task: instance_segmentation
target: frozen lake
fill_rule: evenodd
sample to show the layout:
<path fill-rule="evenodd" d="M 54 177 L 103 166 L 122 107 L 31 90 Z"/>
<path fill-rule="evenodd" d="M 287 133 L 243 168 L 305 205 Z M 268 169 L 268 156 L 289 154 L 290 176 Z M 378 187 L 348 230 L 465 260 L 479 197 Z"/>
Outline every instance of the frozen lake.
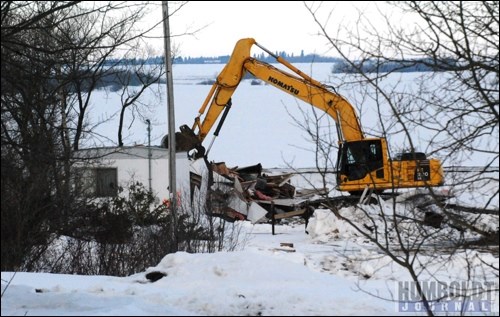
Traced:
<path fill-rule="evenodd" d="M 314 167 L 316 160 L 314 143 L 298 122 L 304 122 L 303 112 L 311 113 L 311 106 L 288 94 L 268 85 L 252 85 L 250 80 L 243 80 L 232 97 L 232 107 L 219 135 L 209 153 L 209 161 L 224 162 L 229 166 L 243 166 L 261 163 L 265 168 L 286 167 Z M 176 131 L 183 123 L 192 126 L 199 109 L 209 92 L 211 85 L 200 84 L 201 82 L 215 79 L 225 64 L 179 64 L 173 66 Z M 126 115 L 126 124 L 123 132 L 125 145 L 147 144 L 147 129 L 146 118 L 152 122 L 151 145 L 159 145 L 162 137 L 167 133 L 167 117 L 166 84 L 153 87 L 158 92 L 148 91 L 141 100 L 147 107 L 141 105 L 141 110 L 133 114 L 129 110 Z M 109 121 L 99 125 L 95 131 L 101 136 L 98 140 L 106 145 L 117 145 L 118 114 L 120 107 L 120 97 L 118 93 L 99 91 L 93 95 L 92 124 L 110 117 Z M 381 121 L 385 124 L 391 120 L 390 109 L 377 109 L 373 101 L 341 87 L 339 92 L 357 108 L 364 131 L 369 136 L 380 136 L 382 130 Z M 332 63 L 317 63 L 313 64 L 294 64 L 298 68 L 318 81 L 336 86 L 335 82 L 341 83 L 342 76 L 331 74 Z M 428 153 L 433 149 L 429 142 L 432 133 L 422 128 L 416 127 L 411 132 L 417 150 Z M 420 73 L 401 73 L 392 75 L 387 79 L 388 84 L 397 82 L 401 85 L 412 85 L 414 79 Z M 403 134 L 399 133 L 388 137 L 392 153 L 398 152 L 409 146 Z M 328 117 L 320 120 L 321 129 L 335 145 L 337 140 L 334 122 Z M 485 159 L 480 156 L 466 158 L 461 165 L 484 165 Z M 215 126 L 204 141 L 205 147 L 211 143 Z M 445 157 L 434 156 L 443 161 L 445 165 L 455 165 Z M 336 160 L 336 150 L 332 154 L 332 162 Z"/>

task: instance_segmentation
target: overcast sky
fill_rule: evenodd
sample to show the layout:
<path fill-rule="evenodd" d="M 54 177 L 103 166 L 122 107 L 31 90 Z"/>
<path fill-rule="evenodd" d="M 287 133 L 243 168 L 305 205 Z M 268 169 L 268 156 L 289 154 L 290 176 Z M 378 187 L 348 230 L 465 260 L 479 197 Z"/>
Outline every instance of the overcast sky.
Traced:
<path fill-rule="evenodd" d="M 232 1 L 228 2 L 218 1 L 190 1 L 172 16 L 170 20 L 171 35 L 176 35 L 198 30 L 195 35 L 186 35 L 173 38 L 172 45 L 179 47 L 179 56 L 209 56 L 230 55 L 237 40 L 242 38 L 253 37 L 260 44 L 272 51 L 285 51 L 290 53 L 299 54 L 303 49 L 305 54 L 312 53 L 329 56 L 335 56 L 331 52 L 324 37 L 318 35 L 320 29 L 306 8 L 303 2 L 297 1 L 282 2 L 274 1 Z M 377 13 L 377 8 L 383 4 L 365 1 L 353 2 L 335 2 L 323 2 L 319 15 L 321 22 L 327 21 L 328 13 L 332 13 L 328 21 L 329 30 L 333 33 L 339 25 L 353 24 L 358 15 L 358 8 L 366 15 L 370 16 Z M 161 9 L 159 4 L 147 21 L 161 21 Z M 163 40 L 151 40 L 159 50 L 163 50 Z M 170 2 L 169 10 L 170 14 L 178 7 L 178 3 Z M 156 35 L 163 35 L 163 30 L 160 23 Z M 316 9 L 318 4 L 313 4 Z"/>

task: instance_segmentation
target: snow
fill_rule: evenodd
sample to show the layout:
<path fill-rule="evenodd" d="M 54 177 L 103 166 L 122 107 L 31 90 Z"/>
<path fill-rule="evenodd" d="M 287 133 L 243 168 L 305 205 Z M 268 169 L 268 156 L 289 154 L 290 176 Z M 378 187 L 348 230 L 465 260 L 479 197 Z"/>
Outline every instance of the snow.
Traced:
<path fill-rule="evenodd" d="M 62 274 L 15 272 L 2 272 L 1 315 L 43 315 L 52 316 L 75 315 L 87 316 L 96 315 L 234 315 L 292 315 L 296 316 L 333 315 L 400 315 L 396 305 L 398 282 L 411 280 L 409 273 L 346 222 L 335 217 L 331 211 L 317 209 L 306 230 L 305 225 L 297 219 L 286 219 L 276 226 L 273 236 L 271 224 L 240 221 L 228 225 L 237 227 L 239 242 L 237 250 L 212 253 L 192 254 L 181 252 L 166 255 L 156 266 L 128 277 L 66 275 Z M 296 100 L 266 85 L 254 86 L 244 82 L 233 98 L 233 108 L 209 157 L 212 161 L 226 161 L 229 166 L 242 166 L 260 163 L 266 168 L 288 166 L 287 162 L 293 162 L 295 167 L 314 167 L 314 154 L 308 151 L 310 145 L 299 128 L 293 126 L 287 109 L 300 118 Z M 415 256 L 415 266 L 422 280 L 430 280 L 432 276 L 445 283 L 463 279 L 470 274 L 475 279 L 497 282 L 493 299 L 494 314 L 498 314 L 498 254 L 475 250 L 459 251 L 452 254 L 432 254 L 432 250 Z M 201 80 L 214 78 L 224 65 L 178 65 L 174 68 L 176 108 L 176 122 L 191 124 L 211 86 L 195 85 Z M 453 203 L 498 209 L 498 183 L 486 183 L 473 187 L 454 187 Z M 394 212 L 405 213 L 405 204 L 400 201 L 387 201 L 377 206 L 346 207 L 339 210 L 342 215 L 366 224 L 366 215 L 371 215 L 380 230 L 384 229 L 384 217 Z M 143 115 L 150 118 L 154 126 L 154 140 L 157 145 L 166 130 L 166 103 L 164 98 L 161 102 L 150 100 L 151 110 Z M 115 95 L 101 91 L 95 95 L 93 114 L 94 124 L 100 118 L 113 115 L 118 109 Z M 127 132 L 126 144 L 147 143 L 146 124 L 137 120 Z M 115 139 L 116 122 L 110 121 L 100 126 L 97 132 L 107 139 Z M 316 64 L 312 76 L 321 81 L 328 79 L 330 65 Z M 498 215 L 482 219 L 485 230 L 498 229 Z M 293 186 L 311 188 L 317 179 L 292 179 Z M 167 275 L 154 283 L 145 277 L 151 272 L 160 272 Z M 365 127 L 373 124 L 378 117 L 365 114 L 361 119 Z M 450 240 L 461 233 L 446 227 Z M 472 165 L 481 165 L 482 159 L 471 158 Z M 411 223 L 401 224 L 410 233 L 413 228 Z M 447 241 L 431 241 L 441 245 Z M 293 247 L 282 246 L 283 243 L 293 244 Z M 411 314 L 425 315 L 424 311 Z M 134 120 L 129 118 L 126 127 Z M 415 134 L 421 136 L 425 133 L 420 131 Z"/>
<path fill-rule="evenodd" d="M 272 225 L 268 223 L 253 224 L 248 221 L 237 221 L 226 225 L 234 226 L 232 232 L 239 232 L 237 250 L 194 254 L 179 252 L 167 255 L 155 266 L 128 277 L 98 276 L 84 276 L 46 273 L 2 272 L 2 315 L 48 315 L 52 316 L 73 315 L 182 315 L 186 316 L 205 315 L 226 315 L 230 316 L 255 315 L 271 316 L 276 315 L 303 316 L 356 315 L 400 315 L 396 305 L 399 281 L 411 281 L 409 273 L 344 221 L 339 219 L 329 210 L 317 208 L 306 229 L 304 222 L 296 218 L 285 219 L 274 227 L 276 235 L 272 235 Z M 453 254 L 433 254 L 433 248 L 416 255 L 415 268 L 422 280 L 436 278 L 443 283 L 461 280 L 470 273 L 474 280 L 495 282 L 498 289 L 498 254 L 476 250 L 458 251 Z M 338 212 L 360 224 L 369 223 L 364 215 L 369 214 L 378 226 L 383 227 L 383 215 L 404 212 L 405 204 L 397 201 L 395 210 L 391 199 L 376 205 L 343 207 Z M 164 277 L 154 282 L 146 278 L 147 273 L 160 272 Z M 498 216 L 492 216 L 489 220 L 490 229 L 498 226 Z M 498 291 L 492 299 L 494 312 L 498 314 Z M 455 229 L 443 228 L 450 231 L 447 239 L 459 234 Z M 426 315 L 422 310 L 412 315 Z M 295 178 L 294 182 L 298 185 L 302 182 Z M 406 224 L 410 233 L 412 224 Z M 440 243 L 429 239 L 428 243 Z"/>
<path fill-rule="evenodd" d="M 269 226 L 260 226 L 256 230 L 263 239 L 255 239 L 250 242 L 245 251 L 223 252 L 212 254 L 190 254 L 182 252 L 168 255 L 152 270 L 164 272 L 167 276 L 154 283 L 149 282 L 143 273 L 124 278 L 100 276 L 83 276 L 25 273 L 2 273 L 2 280 L 8 280 L 13 276 L 12 282 L 2 299 L 2 315 L 102 315 L 311 315 L 349 315 L 370 312 L 379 315 L 393 314 L 393 306 L 389 303 L 375 300 L 368 295 L 357 292 L 353 287 L 353 282 L 341 277 L 321 272 L 308 262 L 306 255 L 309 251 L 304 239 L 303 227 L 288 227 L 279 235 L 271 236 Z M 293 241 L 298 252 L 292 253 L 275 250 L 280 241 Z"/>

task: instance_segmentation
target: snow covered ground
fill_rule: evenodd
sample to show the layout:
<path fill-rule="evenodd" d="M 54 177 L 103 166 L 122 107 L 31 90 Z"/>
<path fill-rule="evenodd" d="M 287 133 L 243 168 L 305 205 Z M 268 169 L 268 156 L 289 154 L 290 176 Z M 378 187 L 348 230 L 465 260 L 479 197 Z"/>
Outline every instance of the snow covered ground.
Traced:
<path fill-rule="evenodd" d="M 297 218 L 285 219 L 275 227 L 275 236 L 269 223 L 252 224 L 247 221 L 238 221 L 228 225 L 238 232 L 239 244 L 235 251 L 200 254 L 178 253 L 166 255 L 161 262 L 145 271 L 126 277 L 98 276 L 84 276 L 42 273 L 2 272 L 2 315 L 189 315 L 261 315 L 265 316 L 282 315 L 306 316 L 355 315 L 426 315 L 419 305 L 414 312 L 405 312 L 398 304 L 398 299 L 405 296 L 404 287 L 412 285 L 409 273 L 344 221 L 337 219 L 329 210 L 317 209 L 307 228 L 302 220 Z M 448 241 L 428 240 L 429 247 L 415 256 L 415 268 L 423 282 L 439 280 L 443 285 L 466 280 L 468 275 L 475 283 L 497 290 L 466 306 L 465 315 L 483 315 L 498 314 L 498 252 L 487 252 L 476 250 L 449 252 L 435 245 L 445 246 Z M 360 224 L 367 223 L 366 211 L 381 228 L 380 210 L 389 215 L 393 210 L 403 213 L 404 205 L 387 200 L 380 205 L 341 208 L 340 213 Z M 456 315 L 450 299 L 436 303 L 436 314 Z M 498 226 L 498 216 L 492 216 L 485 224 L 485 228 L 493 229 Z M 152 283 L 145 275 L 152 272 L 164 273 L 164 277 Z M 445 227 L 449 240 L 455 239 L 461 234 L 452 228 Z M 398 243 L 391 243 L 392 250 L 399 256 Z M 298 187 L 305 181 L 294 177 L 294 182 Z M 443 303 L 450 306 L 443 311 Z"/>
<path fill-rule="evenodd" d="M 248 243 L 242 251 L 201 254 L 179 253 L 168 255 L 155 267 L 149 270 L 165 272 L 167 276 L 153 283 L 149 282 L 143 273 L 124 278 L 100 276 L 78 276 L 51 274 L 17 273 L 2 273 L 2 285 L 12 277 L 12 282 L 2 299 L 2 315 L 241 315 L 342 315 L 363 314 L 391 315 L 395 313 L 393 303 L 380 300 L 357 290 L 357 283 L 361 281 L 363 289 L 373 291 L 378 290 L 388 296 L 385 280 L 367 283 L 347 274 L 332 274 L 331 260 L 324 256 L 336 257 L 335 245 L 317 244 L 305 234 L 303 225 L 279 226 L 277 235 L 272 236 L 270 225 L 251 225 L 247 222 L 239 222 L 248 236 Z M 280 246 L 281 242 L 293 243 L 295 252 L 289 252 Z"/>

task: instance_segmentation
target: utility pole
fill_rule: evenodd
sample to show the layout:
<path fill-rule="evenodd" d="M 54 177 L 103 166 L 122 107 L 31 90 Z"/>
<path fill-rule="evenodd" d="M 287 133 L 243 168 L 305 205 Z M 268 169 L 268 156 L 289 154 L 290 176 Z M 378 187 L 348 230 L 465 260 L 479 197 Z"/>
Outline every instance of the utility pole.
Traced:
<path fill-rule="evenodd" d="M 167 81 L 167 99 L 168 121 L 168 141 L 169 163 L 169 182 L 170 204 L 172 216 L 171 236 L 172 240 L 171 241 L 173 245 L 171 252 L 177 252 L 177 217 L 176 213 L 177 205 L 176 174 L 176 154 L 175 131 L 174 103 L 173 86 L 172 65 L 169 22 L 168 5 L 168 1 L 162 1 L 163 28 L 164 34 L 165 61 Z"/>
<path fill-rule="evenodd" d="M 147 128 L 148 134 L 148 161 L 149 187 L 149 192 L 152 193 L 152 169 L 151 162 L 152 158 L 151 139 L 151 123 L 149 119 L 147 119 L 146 122 L 148 126 L 148 130 Z"/>

